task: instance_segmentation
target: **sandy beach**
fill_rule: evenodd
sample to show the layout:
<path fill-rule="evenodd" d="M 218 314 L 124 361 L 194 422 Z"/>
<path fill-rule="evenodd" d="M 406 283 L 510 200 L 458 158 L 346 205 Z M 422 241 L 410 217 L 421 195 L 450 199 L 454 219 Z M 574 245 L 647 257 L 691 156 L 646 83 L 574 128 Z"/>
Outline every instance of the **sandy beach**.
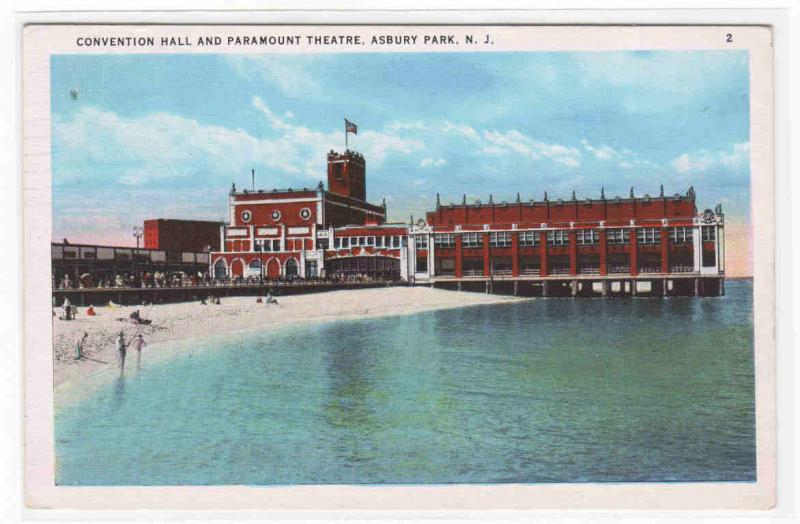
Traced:
<path fill-rule="evenodd" d="M 86 308 L 79 308 L 76 320 L 64 321 L 54 317 L 53 326 L 54 386 L 58 387 L 76 382 L 110 365 L 116 365 L 115 336 L 122 330 L 127 341 L 141 333 L 148 344 L 143 353 L 158 351 L 158 343 L 236 331 L 272 329 L 293 324 L 408 314 L 434 310 L 519 300 L 511 297 L 474 293 L 457 292 L 418 287 L 393 287 L 386 288 L 338 291 L 323 293 L 278 297 L 279 303 L 270 305 L 257 303 L 254 297 L 224 297 L 220 305 L 202 305 L 198 302 L 143 306 L 95 307 L 96 317 L 86 316 Z M 75 360 L 75 344 L 85 330 L 88 335 L 82 360 Z M 152 320 L 152 325 L 135 325 L 129 322 L 129 315 L 136 309 L 140 310 L 141 317 Z"/>

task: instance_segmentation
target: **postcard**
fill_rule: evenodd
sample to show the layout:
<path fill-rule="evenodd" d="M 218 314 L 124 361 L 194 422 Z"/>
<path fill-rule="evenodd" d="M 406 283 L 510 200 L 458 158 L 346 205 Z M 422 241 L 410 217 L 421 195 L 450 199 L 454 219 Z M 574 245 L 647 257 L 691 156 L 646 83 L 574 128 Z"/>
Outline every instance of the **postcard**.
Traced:
<path fill-rule="evenodd" d="M 21 32 L 25 251 L 25 497 L 30 508 L 115 509 L 767 509 L 775 502 L 772 33 L 766 26 L 333 25 L 30 25 Z"/>

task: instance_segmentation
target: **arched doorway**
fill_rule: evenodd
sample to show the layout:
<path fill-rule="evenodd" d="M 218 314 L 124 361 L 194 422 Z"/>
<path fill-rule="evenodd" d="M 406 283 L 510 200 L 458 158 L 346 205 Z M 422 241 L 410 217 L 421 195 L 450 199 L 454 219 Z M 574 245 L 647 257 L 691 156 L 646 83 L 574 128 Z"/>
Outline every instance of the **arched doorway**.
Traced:
<path fill-rule="evenodd" d="M 272 279 L 276 279 L 280 277 L 280 265 L 277 259 L 273 258 L 268 261 L 266 268 L 266 274 L 268 278 Z"/>
<path fill-rule="evenodd" d="M 227 277 L 227 266 L 224 259 L 219 259 L 214 265 L 213 272 L 214 270 L 213 276 L 217 279 L 223 279 Z"/>
<path fill-rule="evenodd" d="M 231 267 L 231 275 L 234 277 L 243 277 L 243 264 L 241 260 L 237 259 L 232 262 Z"/>
<path fill-rule="evenodd" d="M 292 279 L 293 278 L 297 278 L 298 274 L 298 266 L 297 261 L 293 258 L 291 258 L 286 261 L 285 268 L 285 274 L 286 278 Z"/>

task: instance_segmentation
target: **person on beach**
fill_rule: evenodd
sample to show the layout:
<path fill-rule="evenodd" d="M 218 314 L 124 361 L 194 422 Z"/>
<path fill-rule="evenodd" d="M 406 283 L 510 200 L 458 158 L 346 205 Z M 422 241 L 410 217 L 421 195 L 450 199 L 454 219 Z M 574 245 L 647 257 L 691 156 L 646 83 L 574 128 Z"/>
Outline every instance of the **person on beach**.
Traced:
<path fill-rule="evenodd" d="M 206 299 L 205 298 L 201 298 L 201 300 L 200 305 L 204 305 L 203 306 L 207 305 Z"/>
<path fill-rule="evenodd" d="M 262 297 L 258 296 L 256 302 L 256 303 L 261 304 L 259 303 L 263 303 Z"/>
<path fill-rule="evenodd" d="M 144 337 L 140 333 L 133 343 L 134 347 L 137 351 L 137 366 L 141 360 L 141 352 L 143 347 L 147 345 L 146 341 L 142 338 Z"/>
<path fill-rule="evenodd" d="M 86 315 L 89 316 L 95 316 L 96 314 L 95 309 L 94 311 L 93 305 L 90 305 L 86 312 Z"/>
<path fill-rule="evenodd" d="M 72 318 L 71 319 L 72 308 L 71 303 L 68 298 L 65 297 L 64 301 L 62 305 L 62 319 L 65 320 L 71 320 Z"/>
<path fill-rule="evenodd" d="M 75 348 L 75 355 L 74 359 L 79 360 L 83 359 L 83 350 L 87 337 L 88 339 L 88 334 L 85 330 L 81 337 L 77 340 Z"/>
<path fill-rule="evenodd" d="M 123 331 L 120 331 L 116 339 L 117 356 L 120 368 L 120 372 L 124 370 L 125 359 L 126 353 L 126 343 Z"/>

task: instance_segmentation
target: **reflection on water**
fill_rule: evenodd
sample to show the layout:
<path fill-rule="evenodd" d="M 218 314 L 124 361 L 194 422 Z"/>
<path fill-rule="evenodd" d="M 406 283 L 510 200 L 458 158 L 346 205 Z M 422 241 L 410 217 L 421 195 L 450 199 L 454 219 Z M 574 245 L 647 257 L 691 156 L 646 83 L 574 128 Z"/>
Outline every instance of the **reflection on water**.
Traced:
<path fill-rule="evenodd" d="M 700 299 L 554 299 L 449 310 L 403 317 L 340 322 L 268 333 L 231 336 L 217 350 L 192 352 L 185 358 L 129 372 L 104 389 L 59 413 L 56 422 L 59 485 L 407 483 L 755 480 L 755 463 L 751 283 L 729 281 L 727 297 Z"/>

